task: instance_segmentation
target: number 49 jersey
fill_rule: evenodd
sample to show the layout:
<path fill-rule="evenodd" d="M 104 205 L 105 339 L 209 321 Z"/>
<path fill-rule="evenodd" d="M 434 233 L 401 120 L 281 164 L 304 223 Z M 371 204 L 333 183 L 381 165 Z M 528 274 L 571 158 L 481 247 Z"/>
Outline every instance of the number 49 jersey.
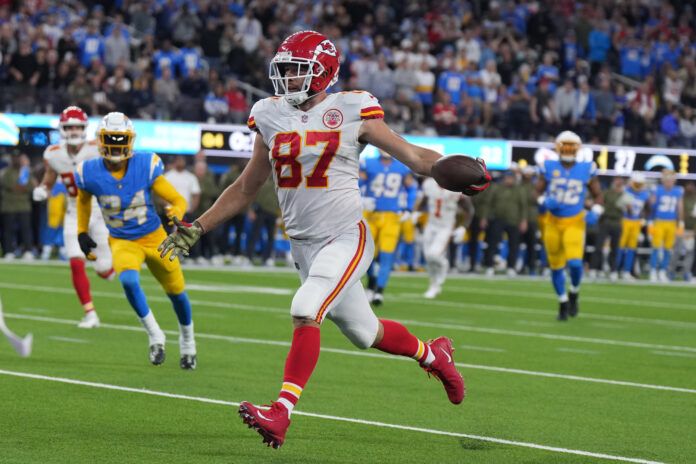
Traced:
<path fill-rule="evenodd" d="M 547 160 L 540 167 L 540 172 L 544 177 L 547 183 L 546 196 L 555 200 L 557 206 L 548 210 L 552 215 L 558 217 L 571 217 L 579 215 L 583 211 L 587 188 L 587 184 L 596 174 L 597 167 L 593 161 L 583 162 L 576 162 L 569 168 L 564 167 L 559 160 Z"/>
<path fill-rule="evenodd" d="M 156 178 L 163 174 L 164 168 L 162 161 L 156 154 L 149 152 L 136 152 L 129 160 L 125 175 L 122 179 L 116 179 L 107 168 L 102 159 L 95 159 L 86 161 L 78 165 L 75 175 L 77 187 L 88 192 L 96 197 L 103 214 L 109 232 L 112 237 L 130 240 L 134 240 L 150 233 L 159 228 L 161 224 L 153 203 L 151 191 L 152 184 Z"/>
<path fill-rule="evenodd" d="M 410 174 L 410 169 L 397 160 L 392 158 L 388 163 L 384 163 L 379 157 L 365 158 L 360 164 L 360 168 L 367 177 L 365 184 L 365 196 L 375 199 L 375 211 L 381 212 L 386 211 L 397 212 L 408 209 L 402 200 L 401 195 L 403 188 L 404 179 Z"/>
<path fill-rule="evenodd" d="M 272 97 L 261 100 L 252 108 L 248 122 L 249 128 L 259 133 L 270 150 L 269 156 L 280 206 L 287 233 L 291 238 L 327 238 L 356 225 L 362 218 L 362 205 L 358 182 L 359 174 L 359 155 L 365 146 L 358 141 L 359 130 L 364 119 L 383 118 L 384 114 L 376 98 L 369 93 L 356 91 L 330 94 L 320 103 L 306 112 L 293 107 L 282 98 Z"/>

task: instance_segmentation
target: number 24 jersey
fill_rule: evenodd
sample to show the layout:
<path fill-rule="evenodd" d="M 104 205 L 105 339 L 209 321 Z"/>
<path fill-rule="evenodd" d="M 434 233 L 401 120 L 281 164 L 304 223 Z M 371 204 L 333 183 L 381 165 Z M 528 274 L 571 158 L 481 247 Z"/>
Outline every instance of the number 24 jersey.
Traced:
<path fill-rule="evenodd" d="M 279 202 L 286 230 L 290 237 L 301 239 L 315 239 L 331 237 L 353 226 L 362 219 L 362 204 L 358 182 L 359 174 L 359 156 L 364 147 L 358 140 L 359 132 L 362 122 L 367 119 L 382 118 L 384 114 L 376 98 L 365 91 L 331 93 L 320 103 L 306 112 L 293 107 L 282 98 L 272 97 L 261 100 L 255 104 L 250 113 L 248 126 L 262 137 L 265 144 L 270 150 L 269 156 Z"/>
<path fill-rule="evenodd" d="M 112 237 L 130 240 L 139 238 L 152 232 L 160 227 L 161 223 L 154 206 L 151 191 L 152 184 L 156 178 L 163 174 L 164 168 L 162 161 L 156 154 L 149 152 L 135 152 L 128 162 L 126 173 L 122 179 L 116 179 L 107 168 L 101 158 L 85 161 L 79 165 L 75 173 L 75 178 L 77 186 L 93 195 L 97 199 L 109 232 Z"/>

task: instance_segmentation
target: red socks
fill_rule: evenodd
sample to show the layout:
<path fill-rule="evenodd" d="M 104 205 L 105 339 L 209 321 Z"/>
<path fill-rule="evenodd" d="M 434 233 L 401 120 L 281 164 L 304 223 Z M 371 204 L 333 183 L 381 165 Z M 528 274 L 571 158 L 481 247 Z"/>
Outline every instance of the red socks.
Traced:
<path fill-rule="evenodd" d="M 86 312 L 93 310 L 94 308 L 90 291 L 90 285 L 85 270 L 85 264 L 84 260 L 77 258 L 71 258 L 70 263 L 73 285 L 76 291 L 78 297 Z"/>
<path fill-rule="evenodd" d="M 286 360 L 282 387 L 279 396 L 279 401 L 291 412 L 298 400 L 317 363 L 320 351 L 320 330 L 318 327 L 306 326 L 294 329 L 292 344 Z"/>
<path fill-rule="evenodd" d="M 383 335 L 382 340 L 374 347 L 380 350 L 392 354 L 410 357 L 422 364 L 428 361 L 432 361 L 431 351 L 428 345 L 424 343 L 408 331 L 408 329 L 401 324 L 397 322 L 389 320 L 380 320 L 383 326 Z"/>

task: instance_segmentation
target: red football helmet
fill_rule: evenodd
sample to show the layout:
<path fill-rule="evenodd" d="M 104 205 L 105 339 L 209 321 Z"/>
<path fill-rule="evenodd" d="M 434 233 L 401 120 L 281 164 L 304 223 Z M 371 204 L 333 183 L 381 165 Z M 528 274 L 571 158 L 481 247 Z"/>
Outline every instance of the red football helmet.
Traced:
<path fill-rule="evenodd" d="M 284 97 L 292 105 L 298 105 L 315 95 L 325 90 L 337 81 L 339 68 L 339 53 L 334 44 L 324 35 L 314 31 L 299 31 L 286 38 L 279 47 L 270 64 L 269 77 L 273 83 L 276 95 Z M 304 79 L 300 89 L 290 89 L 290 80 Z"/>
<path fill-rule="evenodd" d="M 86 129 L 88 125 L 88 118 L 86 113 L 80 108 L 76 106 L 69 106 L 62 111 L 59 122 L 59 128 L 61 136 L 69 145 L 79 145 L 85 142 L 86 136 Z M 76 127 L 81 128 L 81 130 L 72 130 L 67 128 L 74 128 Z"/>

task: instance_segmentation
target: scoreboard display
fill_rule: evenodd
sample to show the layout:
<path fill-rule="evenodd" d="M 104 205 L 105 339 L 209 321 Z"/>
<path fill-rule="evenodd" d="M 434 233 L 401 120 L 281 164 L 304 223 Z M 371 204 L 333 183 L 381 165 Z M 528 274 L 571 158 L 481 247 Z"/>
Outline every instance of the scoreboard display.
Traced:
<path fill-rule="evenodd" d="M 629 176 L 634 172 L 640 172 L 649 177 L 658 177 L 663 169 L 670 169 L 675 171 L 680 179 L 687 179 L 696 180 L 696 151 L 692 150 L 660 148 L 652 147 L 634 147 L 599 145 L 583 145 L 578 155 L 580 160 L 587 161 L 592 160 L 597 164 L 599 175 L 614 176 Z M 553 144 L 547 143 L 512 141 L 512 148 L 513 160 L 522 166 L 531 165 L 537 165 L 545 159 L 557 158 Z"/>

